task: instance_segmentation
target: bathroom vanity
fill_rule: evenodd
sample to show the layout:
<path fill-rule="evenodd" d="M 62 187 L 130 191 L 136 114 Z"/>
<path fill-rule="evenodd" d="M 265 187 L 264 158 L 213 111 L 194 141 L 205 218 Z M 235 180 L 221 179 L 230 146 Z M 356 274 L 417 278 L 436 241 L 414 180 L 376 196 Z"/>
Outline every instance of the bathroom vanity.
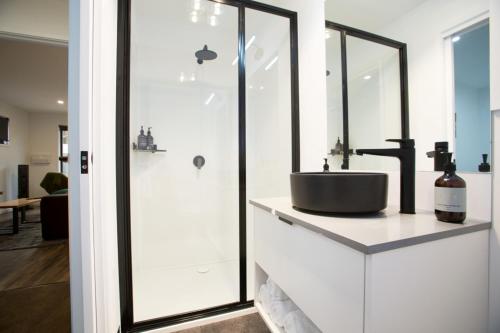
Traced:
<path fill-rule="evenodd" d="M 259 287 L 270 277 L 324 333 L 417 333 L 428 332 L 451 333 L 476 333 L 487 332 L 488 300 L 488 254 L 490 222 L 468 219 L 462 224 L 450 224 L 437 221 L 433 212 L 420 211 L 413 215 L 400 214 L 396 208 L 389 208 L 377 215 L 345 216 L 326 216 L 309 214 L 293 209 L 290 197 L 249 200 L 254 208 L 255 283 L 256 306 L 272 331 L 280 332 L 262 309 L 258 296 Z"/>

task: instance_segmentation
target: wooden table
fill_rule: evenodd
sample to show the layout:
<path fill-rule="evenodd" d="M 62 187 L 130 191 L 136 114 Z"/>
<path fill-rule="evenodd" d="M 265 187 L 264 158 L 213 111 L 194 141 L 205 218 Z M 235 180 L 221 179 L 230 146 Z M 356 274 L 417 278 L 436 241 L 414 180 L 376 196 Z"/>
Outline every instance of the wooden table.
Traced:
<path fill-rule="evenodd" d="M 42 200 L 40 199 L 35 199 L 24 198 L 18 199 L 8 201 L 0 202 L 0 209 L 7 208 L 13 208 L 13 234 L 17 234 L 19 231 L 19 210 L 21 210 L 21 216 L 23 222 L 25 219 L 25 207 L 38 203 Z"/>

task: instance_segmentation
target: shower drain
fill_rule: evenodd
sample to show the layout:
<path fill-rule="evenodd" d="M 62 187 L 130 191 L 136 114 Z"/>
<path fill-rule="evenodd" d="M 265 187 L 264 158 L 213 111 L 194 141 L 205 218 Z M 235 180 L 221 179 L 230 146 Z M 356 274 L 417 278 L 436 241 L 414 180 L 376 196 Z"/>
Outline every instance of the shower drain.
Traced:
<path fill-rule="evenodd" d="M 198 267 L 197 270 L 197 272 L 201 274 L 208 273 L 210 269 L 207 267 L 205 267 L 201 266 L 203 267 Z"/>

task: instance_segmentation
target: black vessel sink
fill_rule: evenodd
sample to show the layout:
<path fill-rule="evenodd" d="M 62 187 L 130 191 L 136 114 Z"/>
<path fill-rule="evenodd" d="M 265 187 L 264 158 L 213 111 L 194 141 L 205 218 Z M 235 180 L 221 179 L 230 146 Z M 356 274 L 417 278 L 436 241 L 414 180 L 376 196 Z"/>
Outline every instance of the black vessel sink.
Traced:
<path fill-rule="evenodd" d="M 306 173 L 292 173 L 290 177 L 291 183 L 291 191 L 292 203 L 294 207 L 302 210 L 321 213 L 373 213 L 385 209 L 387 205 L 387 198 L 388 178 L 387 174 L 381 173 L 347 172 L 316 172 Z"/>

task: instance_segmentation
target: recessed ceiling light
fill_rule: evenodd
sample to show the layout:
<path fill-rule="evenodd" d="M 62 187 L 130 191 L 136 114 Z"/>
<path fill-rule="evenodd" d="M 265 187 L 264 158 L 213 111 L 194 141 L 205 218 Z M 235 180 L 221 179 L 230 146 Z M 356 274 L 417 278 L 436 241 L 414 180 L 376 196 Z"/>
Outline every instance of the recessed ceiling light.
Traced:
<path fill-rule="evenodd" d="M 371 75 L 366 75 L 362 78 L 365 80 L 370 80 L 371 79 Z"/>
<path fill-rule="evenodd" d="M 221 13 L 221 4 L 219 3 L 215 3 L 214 6 L 214 15 L 220 15 Z"/>
<path fill-rule="evenodd" d="M 179 79 L 180 82 L 184 82 L 185 80 L 185 76 L 183 72 L 181 72 Z"/>
<path fill-rule="evenodd" d="M 191 13 L 191 21 L 194 23 L 198 22 L 198 13 L 195 11 Z"/>
<path fill-rule="evenodd" d="M 274 59 L 273 57 L 273 61 L 272 59 L 271 62 L 265 67 L 265 71 L 268 71 L 276 62 L 279 58 L 277 55 Z"/>
<path fill-rule="evenodd" d="M 455 36 L 452 38 L 452 42 L 454 43 L 457 42 L 462 38 L 459 36 Z"/>
<path fill-rule="evenodd" d="M 64 103 L 64 101 L 62 100 L 57 100 L 57 102 L 58 104 L 63 105 Z"/>
<path fill-rule="evenodd" d="M 264 90 L 264 86 L 260 86 L 259 88 L 260 90 Z"/>
<path fill-rule="evenodd" d="M 212 26 L 216 26 L 217 24 L 217 17 L 213 15 L 209 17 L 209 24 Z"/>
<path fill-rule="evenodd" d="M 190 80 L 192 81 L 196 81 L 196 79 L 195 74 L 192 74 Z"/>
<path fill-rule="evenodd" d="M 193 9 L 196 10 L 200 10 L 201 6 L 200 0 L 194 0 L 193 5 Z"/>

